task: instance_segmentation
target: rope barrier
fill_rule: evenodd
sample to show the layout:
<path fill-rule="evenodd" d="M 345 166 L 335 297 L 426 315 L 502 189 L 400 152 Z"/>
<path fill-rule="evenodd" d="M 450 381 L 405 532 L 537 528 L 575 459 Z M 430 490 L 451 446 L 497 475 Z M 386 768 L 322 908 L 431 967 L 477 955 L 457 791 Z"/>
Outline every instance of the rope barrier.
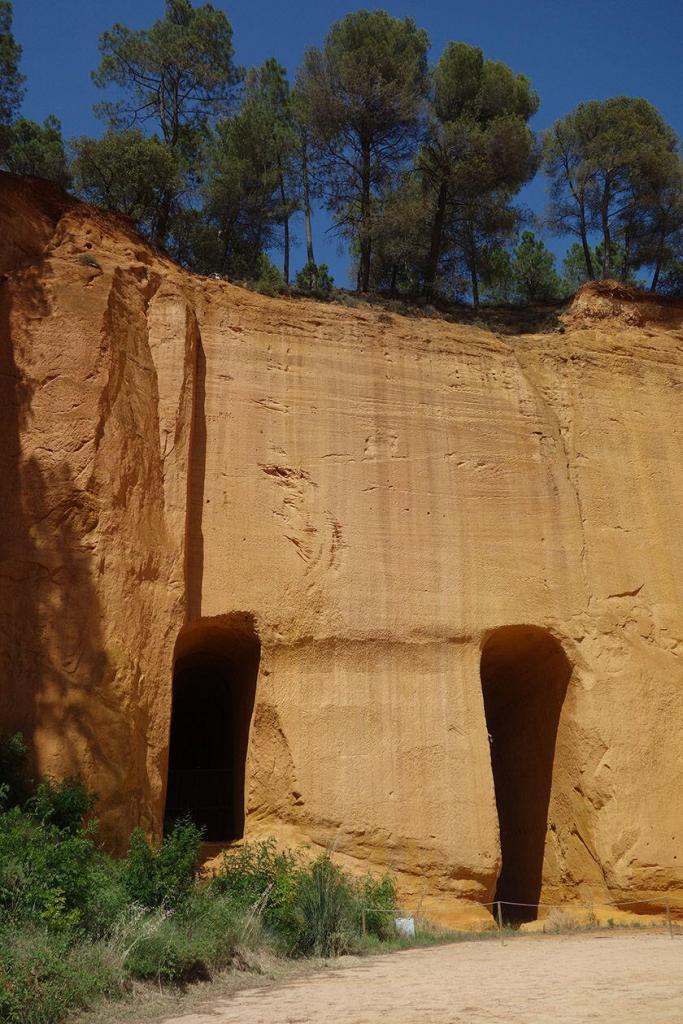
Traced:
<path fill-rule="evenodd" d="M 486 903 L 476 901 L 478 906 L 493 907 L 499 904 L 524 907 L 544 907 L 560 909 L 583 906 L 613 907 L 617 908 L 621 906 L 639 906 L 643 905 L 667 907 L 669 905 L 667 901 L 644 899 L 628 901 L 608 901 L 592 900 L 578 901 L 573 903 L 567 902 L 559 904 L 542 902 L 525 903 L 506 900 L 496 900 Z"/>
<path fill-rule="evenodd" d="M 578 901 L 573 903 L 566 902 L 561 904 L 541 902 L 528 903 L 506 900 L 495 900 L 484 904 L 477 901 L 475 905 L 486 908 L 496 908 L 495 914 L 492 909 L 492 916 L 497 919 L 498 928 L 501 936 L 501 944 L 504 945 L 503 936 L 502 906 L 507 906 L 533 908 L 545 908 L 565 910 L 574 910 L 581 909 L 590 911 L 596 908 L 615 908 L 630 906 L 640 906 L 661 907 L 665 912 L 668 929 L 672 940 L 674 936 L 674 930 L 669 900 L 642 899 L 638 900 L 615 901 L 587 900 L 583 902 Z M 363 934 L 366 930 L 366 913 L 378 913 L 395 914 L 397 910 L 384 907 L 365 906 L 361 908 Z M 417 917 L 419 913 L 419 907 L 411 915 Z"/>
<path fill-rule="evenodd" d="M 568 902 L 558 904 L 542 902 L 525 903 L 506 900 L 496 900 L 489 902 L 472 901 L 476 906 L 485 907 L 494 907 L 502 905 L 537 908 L 542 907 L 558 909 L 564 909 L 596 907 L 612 907 L 617 908 L 621 906 L 658 906 L 666 909 L 670 904 L 666 901 L 647 899 L 628 901 L 615 901 L 611 902 L 599 900 Z M 380 913 L 392 913 L 396 911 L 390 908 L 365 906 L 364 908 L 367 912 Z"/>

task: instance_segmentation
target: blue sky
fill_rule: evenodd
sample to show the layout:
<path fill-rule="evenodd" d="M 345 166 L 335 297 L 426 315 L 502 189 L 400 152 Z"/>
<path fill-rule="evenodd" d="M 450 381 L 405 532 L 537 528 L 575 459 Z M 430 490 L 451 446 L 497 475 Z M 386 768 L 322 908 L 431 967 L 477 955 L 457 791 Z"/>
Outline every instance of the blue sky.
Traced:
<path fill-rule="evenodd" d="M 529 77 L 540 95 L 541 107 L 533 126 L 541 130 L 584 100 L 622 94 L 645 97 L 656 105 L 679 134 L 683 134 L 683 3 L 679 0 L 630 0 L 574 0 L 573 4 L 556 0 L 484 0 L 469 4 L 432 0 L 427 4 L 388 2 L 382 6 L 396 17 L 412 16 L 429 34 L 435 60 L 449 40 L 461 40 L 481 47 L 487 57 L 503 61 Z M 92 113 L 92 104 L 103 97 L 90 81 L 89 72 L 98 64 L 97 39 L 115 20 L 134 27 L 145 27 L 162 14 L 164 0 L 14 0 L 14 33 L 24 48 L 22 68 L 28 79 L 23 114 L 39 121 L 51 112 L 60 117 L 65 135 L 100 134 L 101 126 Z M 321 44 L 331 23 L 363 4 L 306 0 L 256 0 L 228 2 L 213 0 L 213 5 L 225 11 L 233 26 L 237 62 L 249 66 L 275 55 L 293 75 L 307 46 Z M 337 251 L 337 243 L 325 230 L 330 221 L 320 213 L 314 224 L 317 260 L 328 262 L 338 283 L 345 283 L 349 258 Z M 545 183 L 541 175 L 521 193 L 521 200 L 539 213 L 545 204 Z M 558 254 L 567 246 L 565 240 L 545 239 Z M 296 269 L 304 260 L 300 244 L 293 260 Z M 300 243 L 304 233 L 300 223 L 295 229 Z"/>

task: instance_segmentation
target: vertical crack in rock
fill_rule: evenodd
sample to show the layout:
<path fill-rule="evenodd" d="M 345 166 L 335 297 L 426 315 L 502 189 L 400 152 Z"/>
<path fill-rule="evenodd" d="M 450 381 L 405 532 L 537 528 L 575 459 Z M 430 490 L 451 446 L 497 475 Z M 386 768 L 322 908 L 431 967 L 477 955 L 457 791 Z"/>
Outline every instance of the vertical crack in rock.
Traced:
<path fill-rule="evenodd" d="M 572 423 L 563 426 L 557 413 L 546 400 L 513 346 L 509 346 L 520 372 L 534 399 L 540 425 L 548 428 L 567 474 L 562 476 L 569 486 L 576 512 L 577 523 L 581 540 L 580 563 L 587 600 L 590 603 L 591 592 L 587 560 L 587 549 L 585 527 L 586 519 L 581 499 L 579 482 L 577 478 L 576 469 L 567 446 L 566 437 L 571 436 Z M 555 460 L 549 459 L 543 461 L 550 473 Z M 553 483 L 560 500 L 562 498 L 557 484 L 557 479 L 553 478 Z"/>
<path fill-rule="evenodd" d="M 191 419 L 187 481 L 187 502 L 185 544 L 186 621 L 201 617 L 204 561 L 203 511 L 205 486 L 207 431 L 206 416 L 206 359 L 199 327 L 194 310 L 187 308 L 186 337 L 192 353 L 190 364 L 193 368 L 191 379 L 188 383 L 191 391 Z"/>

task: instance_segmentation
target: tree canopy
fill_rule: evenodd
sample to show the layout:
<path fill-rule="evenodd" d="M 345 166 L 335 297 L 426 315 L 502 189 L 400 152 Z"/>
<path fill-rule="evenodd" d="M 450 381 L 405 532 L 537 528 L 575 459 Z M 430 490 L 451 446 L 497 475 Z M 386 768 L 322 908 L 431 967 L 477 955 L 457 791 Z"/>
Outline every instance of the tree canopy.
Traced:
<path fill-rule="evenodd" d="M 13 122 L 20 109 L 24 93 L 24 77 L 19 70 L 22 48 L 15 39 L 12 33 L 13 11 L 11 0 L 0 0 L 0 125 L 7 125 Z"/>
<path fill-rule="evenodd" d="M 551 183 L 550 224 L 556 232 L 572 234 L 580 237 L 588 278 L 612 276 L 616 267 L 615 256 L 620 244 L 624 250 L 627 270 L 657 258 L 655 251 L 643 248 L 643 226 L 650 225 L 647 235 L 658 238 L 659 264 L 664 259 L 666 239 L 676 234 L 676 211 L 680 199 L 681 162 L 676 135 L 653 106 L 644 99 L 620 96 L 603 101 L 583 102 L 570 114 L 556 122 L 544 137 L 544 161 Z M 602 236 L 601 265 L 596 265 L 590 250 L 590 236 L 597 232 Z"/>
<path fill-rule="evenodd" d="M 166 0 L 164 17 L 155 22 L 149 29 L 133 30 L 118 23 L 102 35 L 99 46 L 102 61 L 92 77 L 99 88 L 114 84 L 124 92 L 126 98 L 100 104 L 100 112 L 112 125 L 131 127 L 153 121 L 165 142 L 173 147 L 179 143 L 184 132 L 202 128 L 208 119 L 227 112 L 239 77 L 233 62 L 232 28 L 225 15 L 209 4 L 194 8 L 189 0 Z"/>
<path fill-rule="evenodd" d="M 9 130 L 3 163 L 11 173 L 35 176 L 51 180 L 67 188 L 72 182 L 59 119 L 50 114 L 41 125 L 29 119 L 19 118 Z"/>
<path fill-rule="evenodd" d="M 22 49 L 15 39 L 12 32 L 13 10 L 10 0 L 0 0 L 0 162 L 3 158 L 11 139 L 10 126 L 17 116 L 20 109 L 24 93 L 24 78 L 19 69 Z"/>
<path fill-rule="evenodd" d="M 485 59 L 481 50 L 463 43 L 449 43 L 434 70 L 429 126 L 426 140 L 418 156 L 418 166 L 425 188 L 429 192 L 433 211 L 424 276 L 426 289 L 432 292 L 439 272 L 455 262 L 464 265 L 470 277 L 474 302 L 478 302 L 478 285 L 483 246 L 514 230 L 516 219 L 510 200 L 535 172 L 537 164 L 535 138 L 527 122 L 539 107 L 538 98 L 526 77 L 512 72 L 506 65 Z"/>
<path fill-rule="evenodd" d="M 196 173 L 200 138 L 210 122 L 229 110 L 240 75 L 233 61 L 232 27 L 223 13 L 208 4 L 195 8 L 189 0 L 165 0 L 165 15 L 148 29 L 134 30 L 118 23 L 102 35 L 99 45 L 101 60 L 92 77 L 98 87 L 117 86 L 124 94 L 123 98 L 98 104 L 98 110 L 111 129 L 124 130 L 151 124 L 176 161 L 175 187 L 165 186 L 155 224 L 154 238 L 164 244 L 169 234 L 174 206 L 183 187 L 190 187 L 190 178 Z"/>
<path fill-rule="evenodd" d="M 130 217 L 151 236 L 155 237 L 164 196 L 179 189 L 178 167 L 173 155 L 157 135 L 145 136 L 138 127 L 120 131 L 109 129 L 100 139 L 84 137 L 74 140 L 72 170 L 78 193 L 89 201 L 111 209 L 117 210 Z"/>
<path fill-rule="evenodd" d="M 22 50 L 13 33 L 12 2 L 0 0 L 0 169 L 52 179 L 87 200 L 130 216 L 143 234 L 191 270 L 255 282 L 265 292 L 295 286 L 327 296 L 332 286 L 327 268 L 315 264 L 312 220 L 321 204 L 331 215 L 332 229 L 348 253 L 358 289 L 472 301 L 531 303 L 556 300 L 592 278 L 613 276 L 667 294 L 683 294 L 683 163 L 678 135 L 646 98 L 621 96 L 583 102 L 539 136 L 533 126 L 540 100 L 528 77 L 469 44 L 453 39 L 430 67 L 428 35 L 410 18 L 397 18 L 382 10 L 358 10 L 333 23 L 320 47 L 308 48 L 291 86 L 286 70 L 274 56 L 246 71 L 236 64 L 232 25 L 221 9 L 198 0 L 164 0 L 162 16 L 143 29 L 116 23 L 99 39 L 99 63 L 91 75 L 104 96 L 95 109 L 104 123 L 101 135 L 64 140 L 59 119 L 51 114 L 40 124 L 21 115 L 25 81 L 20 68 Z M 533 216 L 520 202 L 520 193 L 542 166 L 550 184 L 546 216 Z M 568 246 L 561 274 L 542 234 L 562 236 Z M 299 222 L 304 226 L 305 258 L 292 270 Z"/>
<path fill-rule="evenodd" d="M 314 140 L 323 167 L 324 195 L 339 228 L 357 242 L 359 257 L 359 287 L 363 292 L 369 289 L 373 238 L 373 214 L 377 194 L 388 179 L 410 155 L 419 125 L 421 106 L 428 87 L 427 49 L 429 37 L 409 18 L 399 20 L 382 11 L 363 10 L 346 16 L 332 27 L 321 49 L 312 48 L 307 51 L 297 82 L 297 90 L 305 102 Z"/>

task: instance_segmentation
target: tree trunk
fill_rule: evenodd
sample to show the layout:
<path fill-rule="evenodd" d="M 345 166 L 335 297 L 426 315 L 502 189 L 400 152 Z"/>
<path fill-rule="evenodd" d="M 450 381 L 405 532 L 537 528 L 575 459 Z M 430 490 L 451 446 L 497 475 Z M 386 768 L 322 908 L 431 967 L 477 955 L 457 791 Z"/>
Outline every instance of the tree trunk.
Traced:
<path fill-rule="evenodd" d="M 590 247 L 588 240 L 585 217 L 585 210 L 582 202 L 580 209 L 580 234 L 586 268 L 590 280 L 595 280 L 595 275 Z"/>
<path fill-rule="evenodd" d="M 631 236 L 629 232 L 629 225 L 622 232 L 623 242 L 623 256 L 619 270 L 619 280 L 623 282 L 627 281 L 630 269 L 631 255 Z"/>
<path fill-rule="evenodd" d="M 162 248 L 165 247 L 169 226 L 171 210 L 174 196 L 172 192 L 167 190 L 163 193 L 159 208 L 159 213 L 153 238 L 154 243 Z"/>
<path fill-rule="evenodd" d="M 223 252 L 221 268 L 223 274 L 230 274 L 232 267 L 230 261 L 231 252 L 234 236 L 235 221 L 233 217 L 222 225 L 220 232 L 223 238 Z"/>
<path fill-rule="evenodd" d="M 476 258 L 473 254 L 470 264 L 470 270 L 472 286 L 472 295 L 474 308 L 478 308 L 480 303 L 478 284 L 478 276 Z"/>
<path fill-rule="evenodd" d="M 655 292 L 657 288 L 661 272 L 661 268 L 663 259 L 664 245 L 664 236 L 662 232 L 660 235 L 653 275 L 650 287 L 650 291 Z"/>
<path fill-rule="evenodd" d="M 368 140 L 362 140 L 361 180 L 362 184 L 361 197 L 360 250 L 359 281 L 359 291 L 364 292 L 369 292 L 370 276 L 371 243 L 370 220 L 370 206 L 371 202 L 370 187 L 370 176 L 371 164 L 370 145 Z"/>
<path fill-rule="evenodd" d="M 655 267 L 650 287 L 650 292 L 656 292 L 659 280 L 661 269 L 661 262 L 662 261 L 658 260 Z"/>
<path fill-rule="evenodd" d="M 284 250 L 283 273 L 284 279 L 286 284 L 289 284 L 290 266 L 290 244 L 289 221 L 289 217 L 286 216 L 283 223 L 284 233 Z"/>
<path fill-rule="evenodd" d="M 177 104 L 177 82 L 171 90 L 176 99 L 170 112 L 170 124 L 167 120 L 166 99 L 166 91 L 169 86 L 165 76 L 162 71 L 159 89 L 159 118 L 165 144 L 171 155 L 175 158 L 180 131 L 180 122 Z M 153 242 L 163 248 L 165 246 L 169 228 L 170 217 L 174 196 L 173 192 L 166 190 L 162 195 L 159 210 L 159 214 L 153 237 Z"/>
<path fill-rule="evenodd" d="M 602 274 L 603 278 L 608 278 L 612 271 L 611 237 L 609 223 L 609 188 L 606 186 L 601 203 L 601 223 L 603 235 L 603 259 Z"/>
<path fill-rule="evenodd" d="M 392 271 L 390 285 L 390 291 L 391 295 L 396 295 L 396 288 L 398 272 L 398 264 L 394 263 L 392 267 Z"/>
<path fill-rule="evenodd" d="M 279 185 L 281 200 L 283 208 L 284 257 L 283 268 L 283 274 L 286 284 L 289 284 L 290 258 L 290 244 L 289 215 L 287 212 L 287 203 L 284 178 L 280 171 L 279 180 Z"/>
<path fill-rule="evenodd" d="M 313 247 L 311 214 L 310 189 L 308 167 L 307 144 L 304 142 L 302 146 L 302 171 L 303 193 L 303 203 L 305 226 L 307 261 L 308 264 L 315 265 L 314 251 Z"/>
<path fill-rule="evenodd" d="M 471 224 L 469 229 L 470 251 L 470 256 L 469 265 L 472 288 L 472 295 L 473 305 L 475 309 L 479 307 L 480 300 L 479 296 L 478 277 L 478 268 L 477 259 L 476 242 Z"/>
<path fill-rule="evenodd" d="M 448 193 L 447 183 L 444 179 L 440 185 L 435 213 L 431 231 L 430 248 L 426 264 L 424 280 L 424 290 L 427 295 L 432 295 L 441 251 Z"/>

